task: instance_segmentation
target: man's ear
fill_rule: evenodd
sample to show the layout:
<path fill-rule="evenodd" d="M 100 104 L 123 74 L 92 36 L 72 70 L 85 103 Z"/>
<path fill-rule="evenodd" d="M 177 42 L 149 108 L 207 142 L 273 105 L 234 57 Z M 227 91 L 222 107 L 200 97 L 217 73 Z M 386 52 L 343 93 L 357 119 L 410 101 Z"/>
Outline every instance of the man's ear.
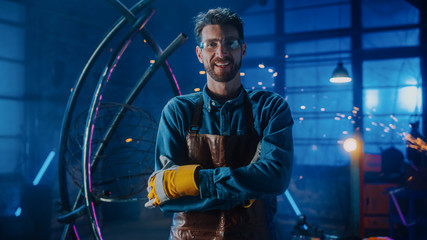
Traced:
<path fill-rule="evenodd" d="M 242 47 L 242 59 L 245 55 L 246 51 L 246 44 L 247 43 L 243 42 Z"/>
<path fill-rule="evenodd" d="M 203 63 L 202 50 L 199 46 L 196 46 L 196 54 L 200 63 Z"/>

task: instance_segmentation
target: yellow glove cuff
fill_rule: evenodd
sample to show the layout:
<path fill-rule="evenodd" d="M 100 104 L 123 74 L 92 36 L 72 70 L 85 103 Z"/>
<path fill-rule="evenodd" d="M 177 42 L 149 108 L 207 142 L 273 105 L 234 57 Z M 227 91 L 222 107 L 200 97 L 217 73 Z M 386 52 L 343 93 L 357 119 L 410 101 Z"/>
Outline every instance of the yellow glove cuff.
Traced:
<path fill-rule="evenodd" d="M 178 192 L 176 190 L 175 181 L 174 181 L 176 174 L 176 170 L 167 170 L 164 172 L 163 179 L 163 188 L 168 198 L 173 199 L 177 198 L 180 196 Z"/>
<path fill-rule="evenodd" d="M 176 171 L 175 182 L 176 190 L 180 195 L 181 196 L 196 196 L 200 194 L 200 192 L 196 182 L 196 178 L 195 174 L 196 170 L 201 166 L 199 165 L 183 165 L 185 166 L 180 166 Z"/>

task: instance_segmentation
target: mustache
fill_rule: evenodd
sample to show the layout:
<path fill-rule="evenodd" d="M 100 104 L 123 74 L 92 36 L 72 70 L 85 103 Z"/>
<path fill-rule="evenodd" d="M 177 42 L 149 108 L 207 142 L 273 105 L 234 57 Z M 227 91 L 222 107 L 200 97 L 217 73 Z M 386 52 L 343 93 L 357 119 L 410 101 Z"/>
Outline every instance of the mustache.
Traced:
<path fill-rule="evenodd" d="M 212 62 L 214 63 L 219 62 L 223 62 L 227 61 L 234 62 L 234 60 L 230 57 L 226 57 L 222 58 L 218 57 L 214 59 L 213 60 Z"/>

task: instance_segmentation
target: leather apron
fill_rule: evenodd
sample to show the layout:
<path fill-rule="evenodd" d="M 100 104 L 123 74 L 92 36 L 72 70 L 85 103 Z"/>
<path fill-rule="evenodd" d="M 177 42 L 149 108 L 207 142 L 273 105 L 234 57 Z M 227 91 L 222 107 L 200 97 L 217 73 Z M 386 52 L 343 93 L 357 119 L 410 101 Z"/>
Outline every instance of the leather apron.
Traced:
<path fill-rule="evenodd" d="M 190 239 L 205 240 L 237 240 L 241 239 L 250 240 L 261 240 L 272 239 L 271 225 L 268 220 L 268 216 L 266 202 L 261 199 L 255 201 L 251 207 L 247 208 L 240 206 L 225 210 L 214 210 L 202 212 L 195 211 L 174 213 L 171 229 L 170 239 L 177 240 L 186 240 Z M 210 169 L 224 167 L 236 168 L 248 165 L 254 156 L 260 138 L 254 129 L 253 120 L 252 109 L 248 95 L 245 91 L 245 118 L 247 129 L 247 135 L 241 135 L 228 136 L 205 134 L 198 134 L 200 127 L 200 121 L 203 109 L 203 97 L 201 96 L 197 104 L 193 115 L 189 133 L 186 137 L 188 152 L 188 164 L 200 164 L 203 169 Z"/>

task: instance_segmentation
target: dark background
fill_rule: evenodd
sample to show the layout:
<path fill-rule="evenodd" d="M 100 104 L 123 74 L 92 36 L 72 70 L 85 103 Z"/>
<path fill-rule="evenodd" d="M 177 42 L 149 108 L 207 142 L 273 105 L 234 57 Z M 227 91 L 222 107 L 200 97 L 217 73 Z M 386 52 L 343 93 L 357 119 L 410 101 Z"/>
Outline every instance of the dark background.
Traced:
<path fill-rule="evenodd" d="M 426 63 L 426 1 L 405 0 L 318 0 L 314 1 L 278 0 L 261 0 L 229 1 L 222 0 L 190 1 L 155 0 L 151 5 L 156 11 L 145 27 L 164 50 L 181 32 L 189 37 L 168 59 L 183 94 L 194 92 L 196 88 L 203 88 L 207 77 L 199 72 L 205 70 L 196 58 L 192 19 L 198 12 L 219 6 L 231 8 L 243 17 L 248 50 L 242 68 L 242 81 L 246 89 L 267 89 L 283 95 L 290 103 L 294 119 L 295 165 L 289 190 L 301 212 L 307 216 L 308 222 L 329 234 L 345 237 L 351 236 L 351 194 L 354 188 L 350 180 L 350 155 L 342 149 L 343 140 L 361 132 L 364 145 L 363 152 L 379 157 L 388 149 L 396 149 L 404 158 L 383 157 L 373 170 L 365 178 L 360 191 L 366 194 L 359 204 L 370 211 L 362 214 L 365 236 L 390 236 L 387 186 L 407 186 L 409 177 L 419 179 L 417 175 L 407 170 L 403 160 L 415 160 L 420 169 L 425 169 L 425 159 L 419 155 L 411 158 L 407 153 L 405 135 L 417 131 L 408 124 L 420 121 L 419 133 L 423 135 L 424 111 L 423 97 Z M 70 93 L 91 54 L 121 15 L 111 4 L 102 0 L 52 1 L 0 0 L 0 192 L 0 239 L 59 239 L 64 226 L 56 221 L 61 209 L 60 189 L 58 181 L 58 156 L 61 126 Z M 145 209 L 142 202 L 130 203 L 104 203 L 96 208 L 104 239 L 167 239 L 171 214 Z M 122 56 L 103 92 L 103 102 L 121 102 L 155 57 L 141 37 L 136 35 Z M 81 141 L 81 133 L 96 85 L 112 53 L 129 28 L 128 24 L 108 46 L 91 70 L 78 99 L 72 128 L 78 132 L 73 137 Z M 174 94 L 163 70 L 159 69 L 141 92 L 133 105 L 151 115 L 154 125 L 158 122 L 162 108 Z M 417 216 L 409 218 L 408 198 L 398 198 L 407 221 L 415 220 L 417 224 L 415 228 L 405 228 L 398 219 L 394 229 L 395 239 L 420 239 L 425 238 L 425 189 L 414 205 Z M 281 239 L 290 239 L 297 217 L 284 194 L 278 197 L 277 227 Z M 338 61 L 342 61 L 353 79 L 351 83 L 336 85 L 328 81 Z M 86 218 L 82 216 L 77 225 L 82 239 L 92 239 L 90 227 Z M 50 152 L 56 153 L 38 185 L 32 183 Z M 399 180 L 388 176 L 383 167 L 398 162 Z M 413 186 L 417 191 L 427 184 L 421 180 Z M 122 3 L 130 8 L 137 1 L 127 0 Z M 70 195 L 75 196 L 76 187 L 71 183 Z"/>

